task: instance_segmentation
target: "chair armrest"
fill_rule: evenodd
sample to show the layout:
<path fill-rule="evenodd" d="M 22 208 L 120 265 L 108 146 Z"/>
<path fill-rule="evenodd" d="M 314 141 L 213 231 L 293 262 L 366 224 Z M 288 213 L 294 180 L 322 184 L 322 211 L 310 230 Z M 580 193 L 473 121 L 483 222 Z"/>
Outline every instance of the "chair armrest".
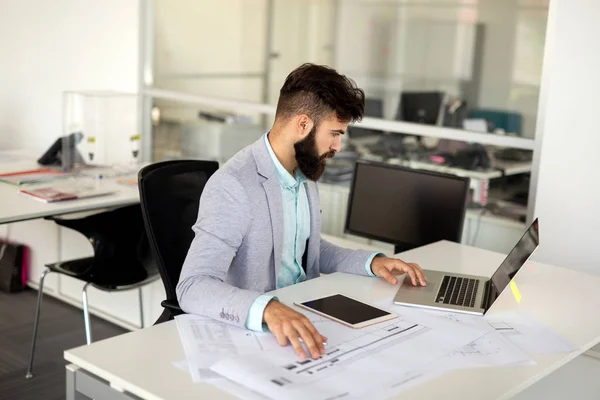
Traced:
<path fill-rule="evenodd" d="M 161 306 L 170 311 L 171 311 L 172 315 L 174 316 L 186 313 L 180 308 L 180 307 L 178 303 L 175 301 L 169 300 L 165 300 L 161 302 Z"/>

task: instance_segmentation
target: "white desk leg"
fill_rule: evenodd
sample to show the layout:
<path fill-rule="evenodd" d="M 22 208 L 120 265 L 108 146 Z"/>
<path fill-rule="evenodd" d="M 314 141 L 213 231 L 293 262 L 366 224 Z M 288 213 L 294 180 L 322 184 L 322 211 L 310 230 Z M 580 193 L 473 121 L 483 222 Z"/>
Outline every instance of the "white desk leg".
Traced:
<path fill-rule="evenodd" d="M 90 400 L 90 398 L 78 392 L 76 388 L 76 371 L 80 368 L 72 364 L 66 365 L 66 400 Z"/>
<path fill-rule="evenodd" d="M 101 379 L 73 364 L 66 365 L 66 400 L 140 400 L 139 397 L 120 391 L 112 387 L 105 381 Z"/>

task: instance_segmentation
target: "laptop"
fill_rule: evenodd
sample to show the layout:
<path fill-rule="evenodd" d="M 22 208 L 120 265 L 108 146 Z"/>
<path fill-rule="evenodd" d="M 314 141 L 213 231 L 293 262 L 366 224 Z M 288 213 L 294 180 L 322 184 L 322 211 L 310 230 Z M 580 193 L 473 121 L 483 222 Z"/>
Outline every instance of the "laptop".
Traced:
<path fill-rule="evenodd" d="M 427 286 L 423 287 L 417 287 L 413 286 L 408 275 L 403 281 L 394 299 L 395 304 L 439 310 L 448 310 L 477 315 L 482 315 L 486 313 L 517 273 L 529 259 L 539 245 L 539 229 L 538 220 L 536 218 L 496 271 L 491 278 L 480 276 L 426 270 Z"/>

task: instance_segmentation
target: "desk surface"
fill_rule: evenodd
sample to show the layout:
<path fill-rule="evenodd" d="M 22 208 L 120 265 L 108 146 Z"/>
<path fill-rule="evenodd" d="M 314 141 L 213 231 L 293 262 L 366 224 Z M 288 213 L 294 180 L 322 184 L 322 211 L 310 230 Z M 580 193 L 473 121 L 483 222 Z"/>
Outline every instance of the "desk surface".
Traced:
<path fill-rule="evenodd" d="M 555 370 L 600 341 L 600 318 L 589 318 L 589 305 L 600 303 L 600 278 L 561 268 L 530 262 L 534 269 L 524 268 L 516 278 L 522 295 L 522 302 L 518 306 L 509 290 L 504 292 L 489 313 L 518 309 L 528 313 L 573 343 L 580 349 L 573 353 L 535 356 L 538 365 L 456 370 L 404 393 L 400 398 L 418 399 L 433 398 L 443 395 L 448 398 L 477 399 L 507 398 L 519 392 Z M 145 399 L 164 399 L 233 398 L 212 385 L 193 382 L 187 373 L 177 368 L 172 364 L 185 358 L 175 323 L 171 321 L 145 329 L 66 351 L 65 359 L 117 387 Z M 400 254 L 403 259 L 420 263 L 423 268 L 486 275 L 491 275 L 505 256 L 500 254 L 449 242 L 439 242 Z M 336 273 L 276 291 L 281 301 L 290 304 L 295 300 L 330 293 L 334 285 L 341 292 L 366 301 L 392 300 L 397 288 L 379 279 Z"/>
<path fill-rule="evenodd" d="M 139 193 L 137 188 L 128 187 L 117 183 L 115 179 L 103 179 L 101 183 L 102 187 L 114 190 L 114 194 L 94 198 L 73 200 L 53 203 L 46 203 L 25 197 L 17 193 L 20 187 L 6 183 L 0 181 L 0 224 L 47 217 L 51 216 L 127 205 L 139 202 Z M 18 162 L 4 163 L 0 164 L 0 173 L 38 168 L 41 167 L 34 162 L 28 161 L 16 161 Z M 34 187 L 38 185 L 28 185 L 22 187 Z"/>

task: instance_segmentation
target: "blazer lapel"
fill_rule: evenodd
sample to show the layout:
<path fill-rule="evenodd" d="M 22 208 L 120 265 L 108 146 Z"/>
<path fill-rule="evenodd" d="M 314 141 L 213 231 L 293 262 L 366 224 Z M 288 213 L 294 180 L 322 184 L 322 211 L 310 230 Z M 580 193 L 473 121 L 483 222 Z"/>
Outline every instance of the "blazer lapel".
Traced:
<path fill-rule="evenodd" d="M 272 230 L 272 234 L 274 253 L 273 252 L 274 266 L 274 279 L 276 288 L 281 264 L 283 247 L 283 212 L 282 195 L 280 185 L 276 175 L 275 169 L 269 153 L 267 149 L 264 136 L 262 136 L 259 140 L 254 143 L 252 149 L 257 167 L 258 174 L 266 178 L 262 183 L 267 199 Z"/>
<path fill-rule="evenodd" d="M 315 261 L 320 248 L 320 237 L 321 223 L 320 225 L 321 218 L 320 214 L 321 212 L 319 204 L 316 183 L 310 183 L 305 183 L 305 187 L 308 199 L 310 212 L 310 234 L 306 251 L 308 252 L 306 270 L 307 275 L 309 275 L 309 270 L 314 267 Z M 316 275 L 318 277 L 318 270 Z"/>
<path fill-rule="evenodd" d="M 272 229 L 274 253 L 274 258 L 275 276 L 276 288 L 280 269 L 282 257 L 283 235 L 283 210 L 281 189 L 279 183 L 276 178 L 264 180 L 263 185 L 267 198 Z"/>

